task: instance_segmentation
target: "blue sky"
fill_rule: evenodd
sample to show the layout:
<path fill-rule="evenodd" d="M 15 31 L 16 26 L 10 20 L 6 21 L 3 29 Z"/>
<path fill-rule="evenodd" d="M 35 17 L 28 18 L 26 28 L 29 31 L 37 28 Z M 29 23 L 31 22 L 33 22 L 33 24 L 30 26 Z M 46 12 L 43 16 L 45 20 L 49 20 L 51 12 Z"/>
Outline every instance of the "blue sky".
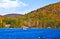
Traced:
<path fill-rule="evenodd" d="M 60 0 L 0 0 L 0 15 L 11 14 L 11 13 L 15 14 L 13 13 L 20 14 L 24 14 L 37 9 L 47 5 L 52 4 L 58 2 L 60 2 Z"/>

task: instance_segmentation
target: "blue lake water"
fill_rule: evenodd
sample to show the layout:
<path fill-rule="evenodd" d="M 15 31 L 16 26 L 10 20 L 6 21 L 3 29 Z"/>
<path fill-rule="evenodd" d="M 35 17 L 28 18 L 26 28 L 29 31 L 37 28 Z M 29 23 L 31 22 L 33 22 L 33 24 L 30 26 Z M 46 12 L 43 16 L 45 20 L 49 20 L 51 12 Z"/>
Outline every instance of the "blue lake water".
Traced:
<path fill-rule="evenodd" d="M 46 29 L 34 28 L 29 28 L 25 30 L 24 30 L 20 28 L 0 28 L 0 39 L 60 39 L 60 29 Z"/>

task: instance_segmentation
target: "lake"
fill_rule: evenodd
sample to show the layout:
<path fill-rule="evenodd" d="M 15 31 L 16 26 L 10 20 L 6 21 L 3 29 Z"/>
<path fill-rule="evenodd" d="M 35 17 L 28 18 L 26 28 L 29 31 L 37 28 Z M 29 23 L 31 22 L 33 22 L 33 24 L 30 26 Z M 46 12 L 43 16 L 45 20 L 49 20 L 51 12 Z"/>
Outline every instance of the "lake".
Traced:
<path fill-rule="evenodd" d="M 48 29 L 42 28 L 29 28 L 25 30 L 24 30 L 21 28 L 0 28 L 0 39 L 60 39 L 60 29 L 49 29 L 47 28 Z"/>

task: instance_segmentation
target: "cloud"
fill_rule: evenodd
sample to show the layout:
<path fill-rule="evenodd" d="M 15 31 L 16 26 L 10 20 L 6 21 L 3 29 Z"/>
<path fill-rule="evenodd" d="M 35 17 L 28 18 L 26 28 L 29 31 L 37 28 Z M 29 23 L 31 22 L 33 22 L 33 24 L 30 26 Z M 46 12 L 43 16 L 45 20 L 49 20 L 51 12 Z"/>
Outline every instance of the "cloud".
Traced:
<path fill-rule="evenodd" d="M 0 0 L 0 8 L 7 9 L 11 8 L 22 7 L 27 6 L 27 4 L 22 2 L 18 0 Z"/>

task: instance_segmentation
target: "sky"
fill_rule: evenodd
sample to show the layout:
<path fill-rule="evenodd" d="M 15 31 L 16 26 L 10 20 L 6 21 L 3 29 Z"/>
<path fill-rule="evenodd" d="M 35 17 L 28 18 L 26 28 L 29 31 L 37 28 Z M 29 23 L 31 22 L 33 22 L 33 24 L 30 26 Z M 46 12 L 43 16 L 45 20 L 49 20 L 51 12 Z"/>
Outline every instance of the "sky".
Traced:
<path fill-rule="evenodd" d="M 51 4 L 58 2 L 60 2 L 60 0 L 0 0 L 0 15 L 11 14 L 25 14 L 32 11 L 45 6 Z"/>

